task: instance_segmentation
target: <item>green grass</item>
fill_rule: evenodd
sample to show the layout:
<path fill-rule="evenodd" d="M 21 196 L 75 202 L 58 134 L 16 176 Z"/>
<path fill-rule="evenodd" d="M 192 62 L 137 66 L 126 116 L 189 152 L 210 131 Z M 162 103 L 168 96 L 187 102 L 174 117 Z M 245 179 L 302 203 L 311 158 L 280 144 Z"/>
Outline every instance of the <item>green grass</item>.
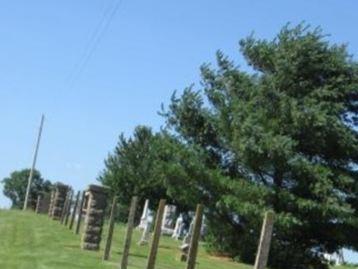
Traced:
<path fill-rule="evenodd" d="M 124 225 L 117 225 L 115 229 L 110 260 L 106 262 L 102 261 L 103 248 L 99 252 L 87 251 L 80 250 L 80 236 L 75 234 L 66 227 L 55 221 L 49 219 L 43 215 L 37 215 L 32 212 L 12 211 L 8 211 L 0 210 L 0 269 L 7 269 L 104 269 L 118 268 L 121 257 L 125 227 Z M 185 263 L 179 261 L 178 259 L 180 252 L 178 248 L 180 242 L 164 236 L 161 239 L 157 258 L 156 269 L 174 269 L 185 268 Z M 228 259 L 209 256 L 202 247 L 199 247 L 199 252 L 196 269 L 251 269 L 253 266 L 233 262 Z M 128 269 L 143 269 L 145 268 L 149 246 L 137 246 L 141 233 L 135 229 L 132 243 Z M 334 269 L 352 269 L 352 267 L 342 267 L 334 267 Z M 103 237 L 105 240 L 106 236 L 107 227 L 105 227 Z M 102 240 L 102 246 L 104 246 L 104 240 Z"/>
<path fill-rule="evenodd" d="M 84 251 L 80 249 L 80 235 L 75 235 L 66 227 L 55 221 L 49 219 L 43 215 L 36 215 L 32 212 L 10 211 L 0 211 L 0 269 L 20 269 L 24 268 L 28 269 L 87 269 L 118 268 L 122 250 L 125 227 L 122 225 L 116 225 L 112 249 L 112 254 L 109 261 L 102 262 L 102 248 L 100 252 Z M 181 243 L 168 237 L 161 237 L 156 266 L 157 269 L 168 269 L 185 268 L 185 264 L 178 260 L 180 253 L 178 247 Z M 202 248 L 199 248 L 198 264 L 196 268 L 201 269 L 247 269 L 253 267 L 243 264 L 235 263 L 227 259 L 209 256 Z M 128 269 L 141 269 L 145 268 L 149 246 L 137 246 L 140 236 L 140 231 L 135 231 L 132 242 L 131 250 Z M 102 240 L 102 246 L 104 246 L 104 240 Z"/>

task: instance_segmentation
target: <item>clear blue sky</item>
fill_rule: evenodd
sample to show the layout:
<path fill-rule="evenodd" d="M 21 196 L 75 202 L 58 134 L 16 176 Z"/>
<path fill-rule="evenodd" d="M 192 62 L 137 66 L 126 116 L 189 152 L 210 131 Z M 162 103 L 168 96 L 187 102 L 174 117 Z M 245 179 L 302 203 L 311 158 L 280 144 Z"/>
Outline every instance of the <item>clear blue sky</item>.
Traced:
<path fill-rule="evenodd" d="M 157 114 L 162 102 L 167 105 L 172 92 L 199 81 L 198 67 L 205 62 L 213 62 L 216 49 L 221 49 L 239 64 L 246 67 L 238 50 L 238 40 L 254 31 L 258 37 L 272 38 L 287 21 L 296 24 L 304 20 L 314 26 L 322 26 L 325 32 L 331 34 L 330 41 L 349 44 L 349 51 L 356 57 L 358 53 L 357 17 L 358 1 L 353 0 L 289 1 L 242 1 L 236 0 L 226 1 L 190 0 L 174 1 L 154 1 L 123 0 L 115 17 L 82 72 L 72 84 L 68 81 L 102 15 L 103 11 L 113 0 L 70 1 L 24 0 L 3 1 L 0 11 L 0 119 L 1 126 L 0 139 L 0 178 L 7 176 L 11 171 L 30 166 L 37 129 L 42 111 L 47 115 L 37 167 L 47 179 L 70 183 L 75 189 L 82 189 L 87 185 L 94 182 L 103 165 L 103 160 L 114 147 L 121 131 L 129 135 L 137 124 L 147 124 L 157 130 L 164 121 Z M 0 192 L 0 207 L 9 206 L 8 200 Z"/>

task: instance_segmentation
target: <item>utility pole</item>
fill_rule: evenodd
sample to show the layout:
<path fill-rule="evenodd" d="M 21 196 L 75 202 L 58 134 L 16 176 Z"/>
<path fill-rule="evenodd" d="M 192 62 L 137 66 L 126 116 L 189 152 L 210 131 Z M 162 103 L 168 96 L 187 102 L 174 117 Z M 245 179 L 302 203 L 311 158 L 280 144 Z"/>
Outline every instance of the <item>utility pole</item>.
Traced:
<path fill-rule="evenodd" d="M 30 191 L 31 186 L 33 177 L 33 174 L 35 169 L 38 152 L 39 148 L 42 131 L 45 117 L 44 116 L 42 113 L 41 121 L 39 129 L 35 151 L 34 153 L 32 166 L 30 172 L 29 178 L 28 179 L 28 183 L 27 187 L 26 192 L 24 203 L 23 210 L 26 210 L 28 206 L 28 202 Z"/>

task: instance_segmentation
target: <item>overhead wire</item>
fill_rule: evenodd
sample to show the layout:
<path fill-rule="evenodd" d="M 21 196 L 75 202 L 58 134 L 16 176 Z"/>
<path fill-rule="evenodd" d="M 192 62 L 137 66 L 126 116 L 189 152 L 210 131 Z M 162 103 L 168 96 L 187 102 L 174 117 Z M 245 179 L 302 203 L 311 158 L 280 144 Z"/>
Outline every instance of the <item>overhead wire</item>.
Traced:
<path fill-rule="evenodd" d="M 121 4 L 123 0 L 112 0 L 104 10 L 102 14 L 101 18 L 89 38 L 84 48 L 82 55 L 76 63 L 72 71 L 69 75 L 68 79 L 69 87 L 73 88 L 78 79 L 79 79 L 86 68 L 92 56 L 98 47 L 99 44 L 105 34 L 118 11 Z"/>

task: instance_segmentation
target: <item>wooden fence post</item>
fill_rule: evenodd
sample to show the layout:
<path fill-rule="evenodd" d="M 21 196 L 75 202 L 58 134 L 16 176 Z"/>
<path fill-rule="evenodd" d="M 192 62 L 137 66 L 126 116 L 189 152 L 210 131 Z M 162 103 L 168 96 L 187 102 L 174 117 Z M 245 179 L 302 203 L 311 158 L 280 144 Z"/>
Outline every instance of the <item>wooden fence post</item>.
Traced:
<path fill-rule="evenodd" d="M 64 222 L 65 217 L 67 213 L 66 211 L 67 209 L 69 198 L 70 194 L 71 193 L 67 192 L 64 204 L 62 210 L 60 219 L 60 223 L 63 224 Z"/>
<path fill-rule="evenodd" d="M 41 213 L 40 212 L 40 207 L 41 199 L 42 199 L 41 195 L 39 195 L 37 196 L 37 200 L 35 212 L 37 214 Z"/>
<path fill-rule="evenodd" d="M 80 206 L 78 208 L 78 218 L 75 231 L 75 234 L 79 234 L 81 221 L 82 219 L 82 211 L 84 203 L 85 197 L 85 191 L 83 191 L 82 194 L 81 203 L 80 201 Z"/>
<path fill-rule="evenodd" d="M 202 204 L 198 204 L 196 210 L 195 218 L 193 228 L 193 233 L 191 238 L 189 251 L 186 269 L 193 269 L 195 268 L 199 242 L 202 223 L 203 213 L 203 206 Z"/>
<path fill-rule="evenodd" d="M 267 264 L 271 241 L 273 228 L 274 218 L 274 212 L 270 211 L 267 211 L 265 215 L 262 227 L 261 233 L 260 240 L 256 257 L 254 269 L 265 269 Z"/>
<path fill-rule="evenodd" d="M 72 230 L 75 218 L 76 212 L 77 214 L 77 209 L 80 197 L 80 191 L 78 191 L 77 194 L 76 199 L 72 213 L 70 222 L 69 229 Z"/>
<path fill-rule="evenodd" d="M 166 200 L 165 199 L 161 199 L 159 203 L 158 209 L 156 215 L 156 219 L 155 224 L 153 237 L 152 239 L 150 251 L 147 263 L 146 269 L 153 269 L 155 268 L 155 264 L 161 233 L 161 229 L 163 218 L 164 210 L 166 202 Z"/>
<path fill-rule="evenodd" d="M 66 226 L 68 225 L 68 221 L 71 211 L 72 203 L 73 193 L 71 190 L 70 196 L 67 207 L 65 217 L 64 225 Z"/>
<path fill-rule="evenodd" d="M 130 248 L 133 230 L 134 224 L 135 215 L 137 207 L 138 197 L 134 196 L 132 199 L 128 218 L 127 229 L 126 233 L 124 246 L 120 268 L 122 269 L 126 269 L 127 267 Z"/>
<path fill-rule="evenodd" d="M 103 260 L 108 260 L 110 255 L 110 251 L 112 242 L 113 233 L 115 220 L 117 203 L 117 198 L 115 195 L 113 198 L 110 216 L 109 223 L 107 238 L 104 253 Z"/>

